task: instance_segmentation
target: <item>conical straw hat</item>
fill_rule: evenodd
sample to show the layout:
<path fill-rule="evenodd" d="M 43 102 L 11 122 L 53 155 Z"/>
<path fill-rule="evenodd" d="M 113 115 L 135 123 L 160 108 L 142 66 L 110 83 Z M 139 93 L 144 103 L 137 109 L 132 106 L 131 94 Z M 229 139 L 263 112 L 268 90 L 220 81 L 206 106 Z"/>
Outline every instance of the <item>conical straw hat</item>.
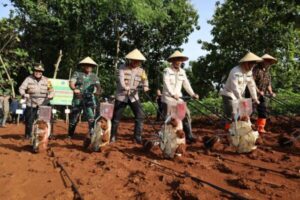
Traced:
<path fill-rule="evenodd" d="M 240 63 L 245 62 L 260 62 L 264 60 L 253 53 L 251 52 L 249 52 L 239 61 Z"/>
<path fill-rule="evenodd" d="M 275 61 L 277 61 L 277 59 L 268 54 L 264 54 L 261 58 L 263 59 L 267 59 Z"/>
<path fill-rule="evenodd" d="M 84 64 L 88 65 L 97 66 L 97 64 L 91 57 L 87 57 L 85 58 L 79 62 L 79 65 L 83 65 Z"/>
<path fill-rule="evenodd" d="M 129 53 L 124 57 L 127 59 L 132 60 L 136 60 L 145 61 L 146 59 L 142 53 L 137 49 L 135 49 Z"/>
<path fill-rule="evenodd" d="M 182 61 L 187 61 L 188 59 L 188 57 L 183 55 L 180 51 L 176 50 L 167 60 L 167 61 L 171 61 L 172 59 L 176 58 Z"/>

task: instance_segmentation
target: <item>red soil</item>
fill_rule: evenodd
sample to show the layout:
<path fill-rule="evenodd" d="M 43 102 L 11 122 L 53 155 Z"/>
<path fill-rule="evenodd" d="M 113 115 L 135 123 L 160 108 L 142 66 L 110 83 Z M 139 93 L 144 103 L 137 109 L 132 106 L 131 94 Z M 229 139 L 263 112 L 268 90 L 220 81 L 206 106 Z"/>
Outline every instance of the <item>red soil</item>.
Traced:
<path fill-rule="evenodd" d="M 129 120 L 124 121 L 120 124 L 118 141 L 106 147 L 100 152 L 91 152 L 82 150 L 82 142 L 88 125 L 82 122 L 75 131 L 79 134 L 72 140 L 66 139 L 66 124 L 61 121 L 56 122 L 54 132 L 57 140 L 51 140 L 49 146 L 56 156 L 52 158 L 48 151 L 35 154 L 30 152 L 29 141 L 23 139 L 24 125 L 10 125 L 6 128 L 0 128 L 0 193 L 1 199 L 73 199 L 74 195 L 69 181 L 65 179 L 59 167 L 55 166 L 56 159 L 63 165 L 74 182 L 84 199 L 217 199 L 232 199 L 231 195 L 217 190 L 205 184 L 199 183 L 195 177 L 211 183 L 249 199 L 300 199 L 300 141 L 289 147 L 279 147 L 277 140 L 280 134 L 285 133 L 288 137 L 294 128 L 299 128 L 300 120 L 299 117 L 287 122 L 273 118 L 267 128 L 270 132 L 263 135 L 264 143 L 258 149 L 250 154 L 237 154 L 223 141 L 215 146 L 212 151 L 205 150 L 201 138 L 207 135 L 222 133 L 221 125 L 215 121 L 211 126 L 206 119 L 198 119 L 194 121 L 193 131 L 195 135 L 199 137 L 199 143 L 188 145 L 186 154 L 173 160 L 164 160 L 159 148 L 155 148 L 149 153 L 143 152 L 141 146 L 132 142 L 133 122 Z M 150 138 L 155 132 L 151 125 L 145 124 L 144 135 Z M 173 171 L 159 167 L 155 163 L 165 166 L 182 173 L 176 175 Z"/>

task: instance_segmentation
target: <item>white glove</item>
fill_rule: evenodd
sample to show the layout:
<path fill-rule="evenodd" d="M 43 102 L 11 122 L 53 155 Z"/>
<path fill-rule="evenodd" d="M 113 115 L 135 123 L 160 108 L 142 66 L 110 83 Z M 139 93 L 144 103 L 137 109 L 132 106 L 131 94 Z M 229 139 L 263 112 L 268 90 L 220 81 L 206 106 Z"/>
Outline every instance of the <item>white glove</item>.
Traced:
<path fill-rule="evenodd" d="M 273 97 L 276 97 L 276 94 L 275 93 L 271 93 L 272 98 Z"/>
<path fill-rule="evenodd" d="M 255 102 L 253 103 L 260 104 L 260 101 L 257 99 L 252 100 Z"/>
<path fill-rule="evenodd" d="M 26 103 L 26 99 L 20 99 L 20 104 L 25 104 Z"/>
<path fill-rule="evenodd" d="M 199 95 L 198 94 L 194 94 L 193 97 L 195 99 L 199 99 Z"/>
<path fill-rule="evenodd" d="M 179 100 L 180 96 L 176 94 L 171 96 L 177 100 Z"/>

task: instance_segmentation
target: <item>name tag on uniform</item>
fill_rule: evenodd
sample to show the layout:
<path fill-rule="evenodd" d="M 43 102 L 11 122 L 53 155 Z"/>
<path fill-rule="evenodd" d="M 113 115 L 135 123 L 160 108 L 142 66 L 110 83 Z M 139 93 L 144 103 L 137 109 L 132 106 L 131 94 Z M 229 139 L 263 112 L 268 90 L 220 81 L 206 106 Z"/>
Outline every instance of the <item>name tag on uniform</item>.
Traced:
<path fill-rule="evenodd" d="M 23 110 L 21 109 L 17 109 L 16 112 L 16 114 L 18 114 L 22 115 L 23 114 Z"/>

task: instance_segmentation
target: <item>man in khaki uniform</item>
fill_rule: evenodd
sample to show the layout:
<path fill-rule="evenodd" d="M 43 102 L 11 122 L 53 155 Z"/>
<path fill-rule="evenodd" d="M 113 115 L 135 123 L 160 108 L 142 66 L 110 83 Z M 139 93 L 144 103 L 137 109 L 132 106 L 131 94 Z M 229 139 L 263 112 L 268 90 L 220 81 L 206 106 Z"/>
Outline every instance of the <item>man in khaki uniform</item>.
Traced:
<path fill-rule="evenodd" d="M 42 65 L 41 64 L 37 64 L 34 68 L 34 70 L 33 74 L 27 77 L 24 81 L 19 88 L 19 93 L 20 93 L 22 97 L 26 98 L 25 122 L 25 138 L 29 139 L 31 136 L 33 123 L 37 116 L 38 106 L 42 105 L 47 101 L 45 100 L 53 98 L 54 94 L 51 84 L 47 77 L 43 76 L 44 69 Z"/>
<path fill-rule="evenodd" d="M 195 94 L 191 86 L 184 69 L 180 68 L 183 62 L 188 60 L 188 57 L 184 56 L 181 52 L 175 51 L 167 60 L 171 63 L 171 67 L 169 67 L 164 70 L 163 81 L 163 91 L 162 98 L 164 114 L 164 117 L 166 117 L 168 105 L 175 101 L 182 101 L 181 96 L 182 98 L 182 86 L 189 95 L 198 100 L 199 96 Z M 187 143 L 194 143 L 196 140 L 192 134 L 191 119 L 189 110 L 187 108 L 187 114 L 183 121 L 183 129 L 185 133 Z"/>
<path fill-rule="evenodd" d="M 138 92 L 137 90 L 140 85 L 142 86 L 144 91 L 149 91 L 148 84 L 148 80 L 145 71 L 140 67 L 142 62 L 146 60 L 142 53 L 136 48 L 124 57 L 129 61 L 126 65 L 120 67 L 119 71 L 119 75 L 117 83 L 116 99 L 112 123 L 111 138 L 111 142 L 114 142 L 116 139 L 117 131 L 119 122 L 122 116 L 124 109 L 129 105 L 132 110 L 135 117 L 134 139 L 139 145 L 142 141 L 142 134 L 144 115 L 143 111 L 141 109 L 141 104 L 139 100 Z"/>
<path fill-rule="evenodd" d="M 239 65 L 235 67 L 231 70 L 224 87 L 219 94 L 222 96 L 224 113 L 228 119 L 233 119 L 233 110 L 232 101 L 235 100 L 244 98 L 245 90 L 247 86 L 254 102 L 255 103 L 259 104 L 256 89 L 256 85 L 252 74 L 252 70 L 256 63 L 262 61 L 262 59 L 256 55 L 250 52 L 249 52 L 239 61 Z M 225 130 L 228 131 L 230 127 L 231 121 L 227 121 L 225 125 Z"/>

